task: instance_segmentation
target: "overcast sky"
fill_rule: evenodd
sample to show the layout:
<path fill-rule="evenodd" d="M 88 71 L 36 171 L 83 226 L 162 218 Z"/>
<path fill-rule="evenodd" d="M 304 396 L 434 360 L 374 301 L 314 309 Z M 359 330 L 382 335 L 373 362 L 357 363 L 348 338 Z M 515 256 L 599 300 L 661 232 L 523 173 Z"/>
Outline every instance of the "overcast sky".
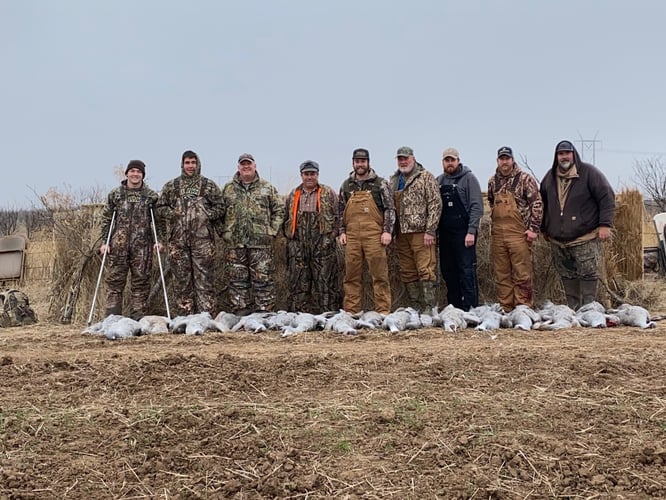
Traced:
<path fill-rule="evenodd" d="M 110 189 L 119 183 L 113 168 L 137 157 L 147 162 L 147 183 L 156 190 L 179 173 L 181 152 L 190 148 L 201 154 L 203 174 L 223 184 L 235 172 L 239 153 L 252 152 L 260 173 L 284 193 L 299 182 L 298 165 L 308 158 L 321 164 L 320 181 L 337 189 L 350 170 L 352 149 L 367 146 L 376 172 L 387 177 L 395 168 L 395 150 L 402 145 L 413 146 L 417 159 L 435 174 L 441 173 L 441 150 L 453 145 L 485 187 L 495 167 L 496 149 L 505 144 L 526 160 L 540 179 L 552 163 L 554 145 L 561 139 L 596 141 L 577 145 L 586 159 L 595 161 L 616 188 L 634 186 L 633 162 L 666 154 L 666 70 L 663 52 L 666 42 L 666 2 L 659 0 L 546 0 L 416 0 L 397 2 L 388 0 L 180 1 L 0 0 L 0 31 L 3 167 L 4 179 L 0 185 L 0 208 L 32 206 L 50 188 L 80 192 Z"/>

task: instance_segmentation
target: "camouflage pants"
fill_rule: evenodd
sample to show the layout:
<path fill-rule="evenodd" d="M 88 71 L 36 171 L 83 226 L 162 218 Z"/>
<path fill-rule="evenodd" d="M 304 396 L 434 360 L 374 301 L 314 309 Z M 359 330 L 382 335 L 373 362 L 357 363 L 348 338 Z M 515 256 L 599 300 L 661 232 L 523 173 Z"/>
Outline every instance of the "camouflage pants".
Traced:
<path fill-rule="evenodd" d="M 123 314 L 123 295 L 128 273 L 130 274 L 130 318 L 139 319 L 145 315 L 150 288 L 150 276 L 152 265 L 152 244 L 132 247 L 128 252 L 115 253 L 112 246 L 111 253 L 107 254 L 108 270 L 106 278 L 106 302 L 105 315 L 114 314 Z"/>
<path fill-rule="evenodd" d="M 556 243 L 551 241 L 551 252 L 553 264 L 559 275 L 564 279 L 595 280 L 599 278 L 599 268 L 601 261 L 601 253 L 602 249 L 600 240 L 595 239 L 573 246 L 563 247 Z"/>
<path fill-rule="evenodd" d="M 241 248 L 227 248 L 225 263 L 225 276 L 228 281 L 228 299 L 231 306 L 232 312 L 244 314 L 255 311 L 273 311 L 275 307 L 275 287 L 273 277 L 273 266 L 274 258 L 272 248 Z"/>
<path fill-rule="evenodd" d="M 169 259 L 174 278 L 174 283 L 173 287 L 176 297 L 177 315 L 183 315 L 195 314 L 202 312 L 208 312 L 215 316 L 216 304 L 214 286 L 215 258 L 215 246 L 213 241 L 207 238 L 193 241 L 186 242 L 186 246 L 172 243 L 169 244 Z"/>
<path fill-rule="evenodd" d="M 340 301 L 337 281 L 336 240 L 334 235 L 320 235 L 318 227 L 302 227 L 295 235 L 296 239 L 289 240 L 287 244 L 287 280 L 290 293 L 289 302 L 289 310 L 299 312 L 308 312 L 316 314 L 327 311 L 336 310 L 340 307 Z"/>

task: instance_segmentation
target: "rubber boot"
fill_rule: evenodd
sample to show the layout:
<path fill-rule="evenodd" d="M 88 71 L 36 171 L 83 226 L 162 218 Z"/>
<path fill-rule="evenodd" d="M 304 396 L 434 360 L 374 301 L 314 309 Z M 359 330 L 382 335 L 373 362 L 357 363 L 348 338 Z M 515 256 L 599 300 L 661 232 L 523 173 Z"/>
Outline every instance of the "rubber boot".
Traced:
<path fill-rule="evenodd" d="M 581 280 L 582 301 L 582 305 L 584 305 L 596 301 L 597 295 L 597 290 L 598 280 L 594 279 L 595 280 Z"/>
<path fill-rule="evenodd" d="M 421 312 L 428 314 L 434 314 L 434 311 L 436 311 L 438 305 L 437 294 L 437 281 L 430 281 L 424 280 L 420 282 L 423 300 L 423 308 Z"/>
<path fill-rule="evenodd" d="M 564 289 L 568 306 L 575 311 L 581 306 L 581 280 L 577 279 L 568 279 L 562 278 L 562 282 Z"/>
<path fill-rule="evenodd" d="M 422 293 L 421 282 L 417 281 L 413 281 L 405 284 L 408 296 L 409 303 L 409 307 L 411 307 L 420 312 L 422 308 Z"/>

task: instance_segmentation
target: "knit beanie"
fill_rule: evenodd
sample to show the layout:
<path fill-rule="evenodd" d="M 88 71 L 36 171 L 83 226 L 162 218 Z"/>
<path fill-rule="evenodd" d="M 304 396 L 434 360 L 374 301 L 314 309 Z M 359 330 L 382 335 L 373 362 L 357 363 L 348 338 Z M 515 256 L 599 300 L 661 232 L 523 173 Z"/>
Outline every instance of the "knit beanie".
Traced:
<path fill-rule="evenodd" d="M 128 164 L 126 169 L 125 171 L 125 175 L 127 175 L 128 171 L 133 168 L 139 169 L 142 173 L 144 178 L 145 178 L 145 163 L 140 160 L 131 160 Z"/>

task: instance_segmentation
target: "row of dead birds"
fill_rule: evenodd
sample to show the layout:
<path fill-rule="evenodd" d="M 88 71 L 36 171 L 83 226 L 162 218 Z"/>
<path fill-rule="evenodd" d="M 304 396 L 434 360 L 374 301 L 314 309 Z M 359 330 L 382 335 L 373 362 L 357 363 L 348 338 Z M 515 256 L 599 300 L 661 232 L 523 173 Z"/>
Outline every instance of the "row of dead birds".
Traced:
<path fill-rule="evenodd" d="M 288 312 L 258 312 L 243 316 L 221 311 L 215 318 L 206 312 L 171 319 L 161 316 L 146 316 L 137 321 L 120 315 L 110 315 L 102 321 L 86 328 L 83 333 L 104 336 L 111 340 L 150 334 L 170 333 L 192 335 L 201 335 L 207 331 L 234 332 L 243 331 L 257 333 L 268 331 L 279 331 L 281 336 L 286 337 L 315 330 L 325 330 L 347 335 L 357 335 L 361 329 L 375 330 L 382 329 L 393 333 L 424 328 L 442 328 L 447 332 L 456 332 L 469 328 L 484 331 L 512 328 L 523 330 L 556 330 L 580 327 L 603 328 L 610 326 L 629 326 L 643 328 L 655 327 L 648 311 L 643 307 L 625 304 L 616 309 L 607 310 L 598 302 L 589 303 L 574 311 L 566 305 L 558 305 L 548 301 L 537 311 L 521 304 L 506 314 L 499 304 L 484 305 L 465 311 L 449 305 L 439 311 L 434 309 L 431 314 L 421 313 L 412 308 L 399 308 L 387 315 L 371 311 L 353 314 L 341 310 L 319 314 Z"/>

